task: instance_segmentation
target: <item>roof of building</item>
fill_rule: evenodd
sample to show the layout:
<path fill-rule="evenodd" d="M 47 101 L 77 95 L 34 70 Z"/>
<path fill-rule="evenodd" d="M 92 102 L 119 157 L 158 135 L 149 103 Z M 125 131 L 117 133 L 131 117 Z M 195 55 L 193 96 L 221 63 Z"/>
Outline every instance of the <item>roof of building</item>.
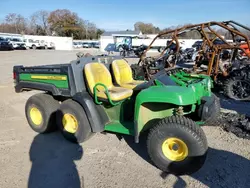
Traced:
<path fill-rule="evenodd" d="M 109 32 L 105 32 L 101 35 L 103 36 L 107 36 L 118 35 L 138 35 L 142 32 L 138 31 L 107 31 Z"/>

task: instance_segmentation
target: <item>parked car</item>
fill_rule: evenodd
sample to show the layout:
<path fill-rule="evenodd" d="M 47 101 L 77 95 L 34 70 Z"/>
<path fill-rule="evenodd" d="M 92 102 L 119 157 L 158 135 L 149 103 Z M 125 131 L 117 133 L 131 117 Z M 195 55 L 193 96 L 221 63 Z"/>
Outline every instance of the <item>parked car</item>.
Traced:
<path fill-rule="evenodd" d="M 87 42 L 83 42 L 82 45 L 83 48 L 91 48 L 92 46 L 92 44 Z"/>
<path fill-rule="evenodd" d="M 12 44 L 8 41 L 5 39 L 1 37 L 0 38 L 0 49 L 1 51 L 8 50 L 14 50 L 14 48 Z"/>
<path fill-rule="evenodd" d="M 38 40 L 28 39 L 24 39 L 25 45 L 26 43 L 26 48 L 31 49 L 41 49 L 45 47 L 45 44 L 43 44 Z"/>
<path fill-rule="evenodd" d="M 200 48 L 202 45 L 203 41 L 196 41 L 192 46 L 192 48 L 199 49 L 200 49 Z M 214 45 L 218 45 L 225 44 L 225 42 L 220 39 L 215 39 L 213 42 Z"/>
<path fill-rule="evenodd" d="M 217 45 L 226 44 L 223 40 L 219 39 L 215 39 L 213 42 L 213 44 Z"/>
<path fill-rule="evenodd" d="M 95 48 L 100 48 L 100 43 L 98 42 L 92 42 L 92 47 Z"/>
<path fill-rule="evenodd" d="M 55 49 L 55 44 L 52 42 L 48 42 L 43 40 L 39 41 L 41 42 L 42 46 L 44 46 L 44 49 Z"/>
<path fill-rule="evenodd" d="M 201 46 L 203 42 L 201 41 L 196 41 L 192 46 L 192 48 L 199 49 L 200 49 Z"/>
<path fill-rule="evenodd" d="M 6 38 L 6 40 L 10 42 L 12 44 L 13 48 L 17 50 L 17 49 L 24 50 L 26 49 L 26 46 L 24 41 L 19 38 Z"/>
<path fill-rule="evenodd" d="M 81 48 L 82 46 L 82 44 L 78 42 L 73 42 L 73 47 L 76 48 Z"/>

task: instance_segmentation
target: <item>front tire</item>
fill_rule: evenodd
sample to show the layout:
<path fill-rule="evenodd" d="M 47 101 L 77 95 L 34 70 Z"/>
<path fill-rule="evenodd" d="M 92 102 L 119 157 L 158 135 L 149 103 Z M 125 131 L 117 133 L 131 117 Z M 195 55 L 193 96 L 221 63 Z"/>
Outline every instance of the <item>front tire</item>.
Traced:
<path fill-rule="evenodd" d="M 58 111 L 57 112 L 57 124 L 64 137 L 68 140 L 72 142 L 81 143 L 89 139 L 93 134 L 85 111 L 81 105 L 71 99 L 69 99 L 61 103 Z"/>
<path fill-rule="evenodd" d="M 207 141 L 205 134 L 202 129 L 191 120 L 186 118 L 182 116 L 173 116 L 163 119 L 155 126 L 151 129 L 148 136 L 147 145 L 149 155 L 154 164 L 160 169 L 165 172 L 174 174 L 176 175 L 191 174 L 199 170 L 203 165 L 206 159 L 207 153 L 208 148 Z"/>
<path fill-rule="evenodd" d="M 28 99 L 25 106 L 25 112 L 27 120 L 30 126 L 35 132 L 42 133 L 52 132 L 52 131 L 56 130 L 56 112 L 59 106 L 59 102 L 54 99 L 51 95 L 45 94 L 35 94 Z"/>

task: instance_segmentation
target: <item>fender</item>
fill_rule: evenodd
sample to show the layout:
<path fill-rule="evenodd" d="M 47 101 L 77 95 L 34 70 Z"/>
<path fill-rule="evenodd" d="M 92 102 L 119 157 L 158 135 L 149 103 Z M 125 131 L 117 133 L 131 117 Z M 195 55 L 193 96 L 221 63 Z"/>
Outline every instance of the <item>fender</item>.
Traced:
<path fill-rule="evenodd" d="M 150 124 L 150 120 L 155 119 L 160 119 L 173 114 L 173 110 L 179 106 L 192 105 L 197 102 L 196 97 L 194 90 L 190 87 L 191 88 L 176 86 L 153 86 L 143 90 L 137 95 L 135 105 L 134 123 L 135 125 L 134 129 L 135 133 L 135 142 L 138 143 L 139 141 L 139 135 L 145 125 L 145 129 Z"/>
<path fill-rule="evenodd" d="M 87 115 L 92 132 L 100 132 L 104 131 L 105 123 L 106 125 L 109 121 L 109 119 L 103 108 L 99 105 L 96 105 L 94 102 L 92 97 L 86 92 L 77 92 L 72 98 L 73 100 L 77 102 L 82 106 L 85 111 Z"/>

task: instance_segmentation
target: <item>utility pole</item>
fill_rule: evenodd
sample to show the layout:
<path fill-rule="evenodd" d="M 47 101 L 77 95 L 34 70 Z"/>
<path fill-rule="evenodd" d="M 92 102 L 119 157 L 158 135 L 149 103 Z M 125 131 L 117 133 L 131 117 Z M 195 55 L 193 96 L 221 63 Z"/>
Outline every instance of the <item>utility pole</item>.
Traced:
<path fill-rule="evenodd" d="M 87 19 L 85 22 L 86 27 L 85 28 L 86 33 L 85 31 L 86 35 L 86 40 L 88 36 L 88 27 L 89 21 Z"/>

